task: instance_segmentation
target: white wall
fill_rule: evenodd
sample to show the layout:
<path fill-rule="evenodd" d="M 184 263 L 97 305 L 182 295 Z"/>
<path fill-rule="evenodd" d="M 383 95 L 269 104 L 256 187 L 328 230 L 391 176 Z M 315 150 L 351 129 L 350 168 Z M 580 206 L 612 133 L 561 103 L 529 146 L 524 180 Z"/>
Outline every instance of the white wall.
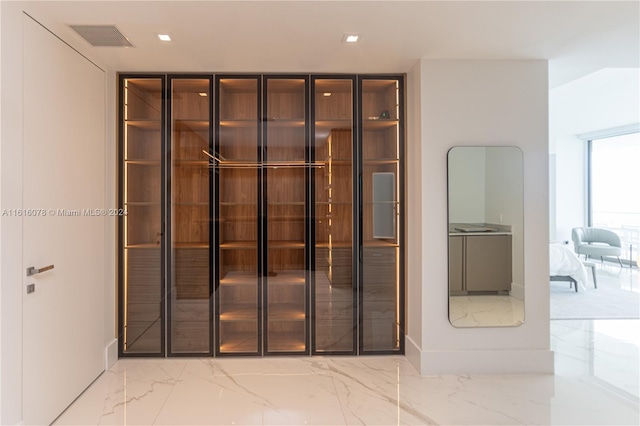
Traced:
<path fill-rule="evenodd" d="M 416 336 L 410 323 L 407 344 L 409 358 L 422 374 L 493 372 L 553 372 L 553 354 L 550 350 L 548 266 L 548 69 L 546 60 L 439 60 L 422 59 L 420 64 L 421 108 L 420 163 L 408 162 L 408 175 L 417 181 L 411 190 L 422 193 L 421 227 L 417 236 L 422 247 L 421 259 L 409 264 L 409 294 L 418 286 L 422 291 L 422 336 Z M 514 145 L 522 149 L 524 161 L 524 221 L 525 323 L 519 327 L 462 329 L 452 327 L 448 320 L 447 303 L 448 298 L 447 259 L 446 154 L 450 147 L 459 145 L 492 146 Z M 408 222 L 409 235 L 418 233 L 416 216 L 410 216 Z M 418 143 L 413 138 L 408 143 Z"/>
<path fill-rule="evenodd" d="M 105 315 L 105 347 L 107 348 L 106 367 L 111 367 L 117 360 L 117 272 L 118 268 L 116 251 L 117 235 L 117 217 L 109 217 L 107 221 L 105 242 L 107 242 L 105 265 L 106 274 Z M 117 208 L 117 169 L 118 165 L 117 154 L 118 150 L 117 135 L 117 84 L 116 73 L 112 70 L 107 69 L 106 76 L 106 146 L 106 172 L 105 181 L 106 207 Z"/>
<path fill-rule="evenodd" d="M 3 125 L 0 129 L 0 209 L 22 207 L 22 131 L 23 101 L 22 87 L 23 77 L 22 59 L 23 39 L 23 9 L 47 27 L 46 19 L 30 11 L 29 3 L 1 2 L 0 27 L 1 61 L 0 85 L 2 92 L 0 107 Z M 0 359 L 0 424 L 16 424 L 22 421 L 22 286 L 23 279 L 22 258 L 22 222 L 19 217 L 1 216 L 0 221 L 1 236 L 0 250 L 0 351 L 2 355 Z M 106 158 L 107 163 L 106 188 L 106 207 L 116 207 L 116 164 L 115 73 L 99 63 L 107 72 L 107 134 Z M 116 300 L 115 295 L 115 218 L 110 218 L 106 229 L 107 241 L 105 265 L 106 272 L 105 317 L 106 331 L 105 346 L 112 344 L 116 334 L 115 325 Z M 83 46 L 72 46 L 90 58 Z M 82 97 L 88 94 L 76 93 Z"/>
<path fill-rule="evenodd" d="M 2 332 L 2 292 L 0 288 L 0 422 L 2 418 L 2 388 L 1 384 L 2 370 L 2 338 L 1 340 Z M 2 92 L 2 30 L 2 7 L 0 4 L 0 95 Z M 0 130 L 0 192 L 3 180 L 2 177 L 2 133 Z M 0 129 L 2 129 L 2 104 L 0 101 Z M 2 244 L 0 244 L 0 270 L 1 272 L 2 260 Z M 0 220 L 0 235 L 2 235 L 2 223 Z M 0 195 L 0 212 L 2 207 L 2 200 Z M 2 281 L 2 278 L 0 274 L 0 285 Z"/>
<path fill-rule="evenodd" d="M 2 353 L 2 362 L 0 366 L 1 412 L 0 424 L 16 424 L 22 420 L 22 249 L 22 219 L 14 216 L 1 216 L 0 221 L 2 230 L 0 268 L 0 292 L 1 314 L 0 349 Z M 0 200 L 0 209 L 22 208 L 22 84 L 22 15 L 20 9 L 10 2 L 2 2 L 1 28 L 2 58 L 2 99 L 3 125 L 1 131 Z"/>
<path fill-rule="evenodd" d="M 408 283 L 408 356 L 423 374 L 460 371 L 551 371 L 552 361 L 549 345 L 548 286 L 527 285 L 525 325 L 516 328 L 494 329 L 455 329 L 449 323 L 447 317 L 447 281 L 446 152 L 454 145 L 517 145 L 523 149 L 525 160 L 526 245 L 525 282 L 530 283 L 547 283 L 547 233 L 547 63 L 543 61 L 424 60 L 412 67 L 408 75 L 407 209 Z M 21 265 L 21 228 L 19 218 L 0 219 L 2 232 L 0 289 L 1 319 L 0 343 L 2 351 L 0 378 L 2 424 L 18 423 L 21 418 L 21 270 L 11 265 Z M 21 208 L 21 145 L 22 96 L 21 91 L 21 11 L 15 4 L 2 2 L 2 123 L 0 153 L 0 207 Z M 107 206 L 115 206 L 116 159 L 115 154 L 115 78 L 113 72 L 108 72 L 107 163 Z M 106 267 L 110 271 L 105 298 L 108 329 L 113 330 L 105 343 L 110 343 L 115 333 L 115 268 Z M 108 265 L 115 263 L 115 238 L 108 238 L 112 246 L 106 248 Z M 111 221 L 106 232 L 115 236 L 115 221 Z"/>

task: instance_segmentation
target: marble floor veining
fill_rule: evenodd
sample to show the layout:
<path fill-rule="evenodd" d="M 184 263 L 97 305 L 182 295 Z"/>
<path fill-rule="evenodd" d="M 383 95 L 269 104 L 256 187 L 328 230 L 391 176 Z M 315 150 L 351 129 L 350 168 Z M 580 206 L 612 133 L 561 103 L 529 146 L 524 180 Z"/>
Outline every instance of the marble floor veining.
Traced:
<path fill-rule="evenodd" d="M 355 424 L 378 425 L 413 424 L 462 425 L 607 425 L 640 424 L 638 400 L 639 375 L 640 320 L 564 320 L 551 322 L 552 336 L 551 345 L 556 357 L 556 375 L 449 375 L 421 377 L 403 356 L 355 357 L 191 358 L 149 359 L 121 359 L 93 383 L 53 424 L 60 425 L 142 424 L 147 425 L 332 425 Z"/>
<path fill-rule="evenodd" d="M 450 296 L 449 301 L 449 315 L 450 323 L 456 327 L 473 327 L 518 326 L 525 320 L 524 301 L 509 295 L 467 295 L 465 296 Z"/>

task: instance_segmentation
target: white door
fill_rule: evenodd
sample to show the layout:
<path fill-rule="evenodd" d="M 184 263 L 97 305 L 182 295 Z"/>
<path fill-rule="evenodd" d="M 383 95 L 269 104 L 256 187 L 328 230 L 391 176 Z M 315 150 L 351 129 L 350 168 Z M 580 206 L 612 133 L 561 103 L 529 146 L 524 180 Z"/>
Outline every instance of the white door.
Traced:
<path fill-rule="evenodd" d="M 26 15 L 24 19 L 23 158 L 23 205 L 26 216 L 23 221 L 23 264 L 24 278 L 23 309 L 23 417 L 25 424 L 50 424 L 104 369 L 105 325 L 104 305 L 105 287 L 105 216 L 88 216 L 82 209 L 99 209 L 105 207 L 105 73 Z M 25 269 L 29 267 L 42 268 L 53 264 L 53 269 L 28 277 Z M 35 283 L 35 291 L 27 295 L 27 287 Z"/>

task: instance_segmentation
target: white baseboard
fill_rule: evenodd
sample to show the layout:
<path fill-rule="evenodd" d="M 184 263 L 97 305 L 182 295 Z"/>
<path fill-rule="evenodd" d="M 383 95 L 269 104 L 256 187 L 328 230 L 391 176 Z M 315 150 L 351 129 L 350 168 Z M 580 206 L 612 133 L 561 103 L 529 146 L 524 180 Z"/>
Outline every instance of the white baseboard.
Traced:
<path fill-rule="evenodd" d="M 421 374 L 421 350 L 418 345 L 414 342 L 410 336 L 405 336 L 405 356 L 412 366 Z"/>
<path fill-rule="evenodd" d="M 554 353 L 550 350 L 463 350 L 441 351 L 427 351 L 421 353 L 419 372 L 424 376 L 447 374 L 554 374 Z"/>
<path fill-rule="evenodd" d="M 554 374 L 554 353 L 550 350 L 515 350 L 505 349 L 483 350 L 455 350 L 423 351 L 410 336 L 405 336 L 405 356 L 412 366 L 418 371 L 421 376 L 430 376 L 446 374 Z"/>
<path fill-rule="evenodd" d="M 105 370 L 110 369 L 114 365 L 118 358 L 118 339 L 113 339 L 107 346 L 105 349 Z"/>

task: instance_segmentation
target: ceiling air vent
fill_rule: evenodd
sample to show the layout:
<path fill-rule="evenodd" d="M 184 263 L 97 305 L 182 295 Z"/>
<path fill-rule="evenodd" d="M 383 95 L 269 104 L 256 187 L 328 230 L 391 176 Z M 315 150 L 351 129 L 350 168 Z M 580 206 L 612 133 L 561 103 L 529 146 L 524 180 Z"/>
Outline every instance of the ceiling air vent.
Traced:
<path fill-rule="evenodd" d="M 93 46 L 102 47 L 128 47 L 133 46 L 125 36 L 113 25 L 71 25 L 69 26 Z"/>

